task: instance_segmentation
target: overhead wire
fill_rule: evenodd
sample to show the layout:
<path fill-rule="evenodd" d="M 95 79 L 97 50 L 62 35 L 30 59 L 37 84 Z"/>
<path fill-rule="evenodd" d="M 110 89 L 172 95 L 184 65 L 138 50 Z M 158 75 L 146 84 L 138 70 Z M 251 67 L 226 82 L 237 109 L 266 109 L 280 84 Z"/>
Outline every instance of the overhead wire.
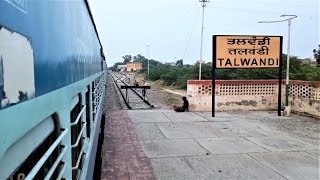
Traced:
<path fill-rule="evenodd" d="M 183 23 L 184 18 L 185 20 L 186 15 L 190 13 L 192 9 L 193 11 L 195 7 L 198 7 L 195 5 L 199 3 L 197 2 L 193 4 L 192 5 L 179 19 L 177 24 L 176 22 L 175 25 L 177 25 L 181 23 L 182 21 Z"/>
<path fill-rule="evenodd" d="M 197 17 L 196 15 L 195 17 L 191 31 L 189 37 L 187 41 L 186 46 L 183 57 L 182 59 L 184 60 L 187 53 L 188 49 L 189 48 L 191 39 L 194 32 L 196 28 L 195 28 L 200 15 L 199 13 Z"/>
<path fill-rule="evenodd" d="M 172 33 L 172 29 L 177 29 L 176 27 L 180 26 L 183 21 L 185 21 L 185 19 L 189 16 L 186 16 L 192 12 L 192 10 L 197 10 L 197 6 L 198 2 L 194 2 L 196 3 L 193 3 L 191 7 L 186 10 L 183 14 L 183 15 L 180 16 L 177 21 L 172 21 L 175 23 L 169 23 L 174 25 L 170 25 L 166 27 L 170 27 L 170 29 L 168 29 L 168 31 L 170 30 Z M 188 42 L 190 41 L 189 39 Z M 194 14 L 193 12 L 192 14 Z"/>

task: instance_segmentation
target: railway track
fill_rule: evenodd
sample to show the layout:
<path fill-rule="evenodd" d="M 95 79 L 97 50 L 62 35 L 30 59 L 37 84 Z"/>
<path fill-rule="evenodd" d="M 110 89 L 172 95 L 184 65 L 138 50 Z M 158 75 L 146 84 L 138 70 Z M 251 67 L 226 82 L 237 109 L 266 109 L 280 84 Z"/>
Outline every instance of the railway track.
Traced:
<path fill-rule="evenodd" d="M 138 88 L 132 86 L 134 85 L 127 82 L 126 76 L 119 73 L 111 73 L 111 76 L 118 91 L 128 109 L 150 109 L 155 107 L 149 102 L 147 97 L 147 93 L 146 92 L 144 97 L 143 93 L 144 86 L 141 86 Z"/>

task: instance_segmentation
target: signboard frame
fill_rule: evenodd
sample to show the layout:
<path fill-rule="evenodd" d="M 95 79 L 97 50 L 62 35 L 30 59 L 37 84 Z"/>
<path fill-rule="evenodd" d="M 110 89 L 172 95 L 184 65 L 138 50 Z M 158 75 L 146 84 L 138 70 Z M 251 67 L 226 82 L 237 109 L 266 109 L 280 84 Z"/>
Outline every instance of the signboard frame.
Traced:
<path fill-rule="evenodd" d="M 265 35 L 213 35 L 212 42 L 212 88 L 211 88 L 213 92 L 212 93 L 212 117 L 215 117 L 215 97 L 216 93 L 215 89 L 216 83 L 215 84 L 216 76 L 216 69 L 240 69 L 238 68 L 218 68 L 216 67 L 217 63 L 217 37 L 222 36 L 228 36 L 233 37 L 231 36 L 244 37 L 249 37 L 247 36 L 254 37 L 273 37 L 280 38 L 279 51 L 279 67 L 267 67 L 265 68 L 278 69 L 278 116 L 281 116 L 281 99 L 282 89 L 281 91 L 282 83 L 282 56 L 283 40 L 283 36 L 277 36 L 269 35 L 271 36 Z M 246 67 L 244 68 L 240 68 L 243 69 L 255 69 Z"/>

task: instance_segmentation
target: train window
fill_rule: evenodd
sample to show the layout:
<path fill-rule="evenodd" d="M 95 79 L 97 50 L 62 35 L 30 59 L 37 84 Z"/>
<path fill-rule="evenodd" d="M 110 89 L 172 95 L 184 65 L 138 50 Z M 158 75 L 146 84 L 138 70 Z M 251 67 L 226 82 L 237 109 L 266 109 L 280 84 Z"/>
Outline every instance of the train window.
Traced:
<path fill-rule="evenodd" d="M 87 126 L 86 124 L 87 128 L 87 137 L 90 138 L 90 119 L 91 121 L 90 116 L 90 112 L 91 114 L 90 107 L 90 86 L 87 87 L 87 92 L 85 93 L 86 101 L 86 118 Z"/>
<path fill-rule="evenodd" d="M 92 110 L 93 112 L 95 108 L 94 99 L 95 101 L 94 96 L 95 84 L 93 80 L 92 85 L 92 89 L 91 93 L 92 97 Z M 93 117 L 92 115 L 93 118 L 93 122 L 95 119 L 95 113 L 93 113 Z"/>
<path fill-rule="evenodd" d="M 20 146 L 24 143 L 29 144 L 29 146 L 23 146 L 26 147 L 30 147 L 30 142 L 32 140 L 34 144 L 38 139 L 44 139 L 36 148 L 32 150 L 31 154 L 29 154 L 25 160 L 7 179 L 9 180 L 24 179 L 31 171 L 37 163 L 56 140 L 60 134 L 60 129 L 58 121 L 57 116 L 54 115 L 49 117 L 42 121 L 39 125 L 34 128 L 26 135 L 20 140 L 10 149 L 13 153 L 16 152 L 15 148 Z M 55 162 L 57 158 L 61 152 L 63 146 L 60 143 L 54 150 L 33 179 L 44 179 Z M 62 161 L 54 171 L 51 178 L 56 179 L 59 173 L 62 168 L 63 164 Z M 17 154 L 15 157 L 21 156 L 21 154 Z M 37 136 L 37 139 L 34 139 L 34 136 Z M 28 151 L 28 148 L 24 150 L 24 151 Z M 48 133 L 46 134 L 42 132 Z M 43 130 L 46 129 L 46 131 Z"/>
<path fill-rule="evenodd" d="M 79 120 L 78 117 L 83 107 L 81 103 L 82 101 L 81 95 L 79 93 L 79 101 L 73 109 L 71 110 L 70 115 L 70 123 L 72 124 L 71 129 L 71 137 L 72 151 L 72 165 L 73 169 L 72 174 L 72 179 L 78 179 L 81 173 L 82 165 L 81 160 L 84 153 L 84 139 L 85 139 L 83 135 L 84 127 L 83 123 L 84 123 L 82 118 L 81 116 Z"/>

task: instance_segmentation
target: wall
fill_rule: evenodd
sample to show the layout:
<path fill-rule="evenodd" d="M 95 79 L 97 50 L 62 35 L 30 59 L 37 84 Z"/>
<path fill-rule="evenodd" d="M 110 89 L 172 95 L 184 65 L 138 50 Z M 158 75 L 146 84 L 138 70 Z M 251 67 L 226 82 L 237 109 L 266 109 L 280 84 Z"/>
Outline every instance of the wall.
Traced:
<path fill-rule="evenodd" d="M 289 104 L 291 107 L 293 112 L 303 113 L 308 114 L 314 115 L 320 117 L 320 81 L 315 82 L 299 81 L 290 81 L 289 100 Z"/>
<path fill-rule="evenodd" d="M 128 63 L 127 66 L 127 71 L 131 72 L 132 71 L 136 71 L 142 69 L 142 63 Z"/>
<path fill-rule="evenodd" d="M 217 80 L 215 89 L 216 93 L 216 99 L 215 103 L 216 111 L 223 111 L 232 110 L 236 111 L 247 110 L 277 110 L 278 104 L 278 80 Z M 294 81 L 290 81 L 289 99 L 289 103 L 293 110 L 291 111 L 309 114 L 320 117 L 320 82 Z M 211 80 L 188 80 L 187 91 L 190 107 L 190 111 L 212 111 L 212 84 Z M 284 108 L 285 96 L 285 85 L 283 81 L 282 86 L 282 97 L 281 95 L 282 102 L 281 107 Z"/>

